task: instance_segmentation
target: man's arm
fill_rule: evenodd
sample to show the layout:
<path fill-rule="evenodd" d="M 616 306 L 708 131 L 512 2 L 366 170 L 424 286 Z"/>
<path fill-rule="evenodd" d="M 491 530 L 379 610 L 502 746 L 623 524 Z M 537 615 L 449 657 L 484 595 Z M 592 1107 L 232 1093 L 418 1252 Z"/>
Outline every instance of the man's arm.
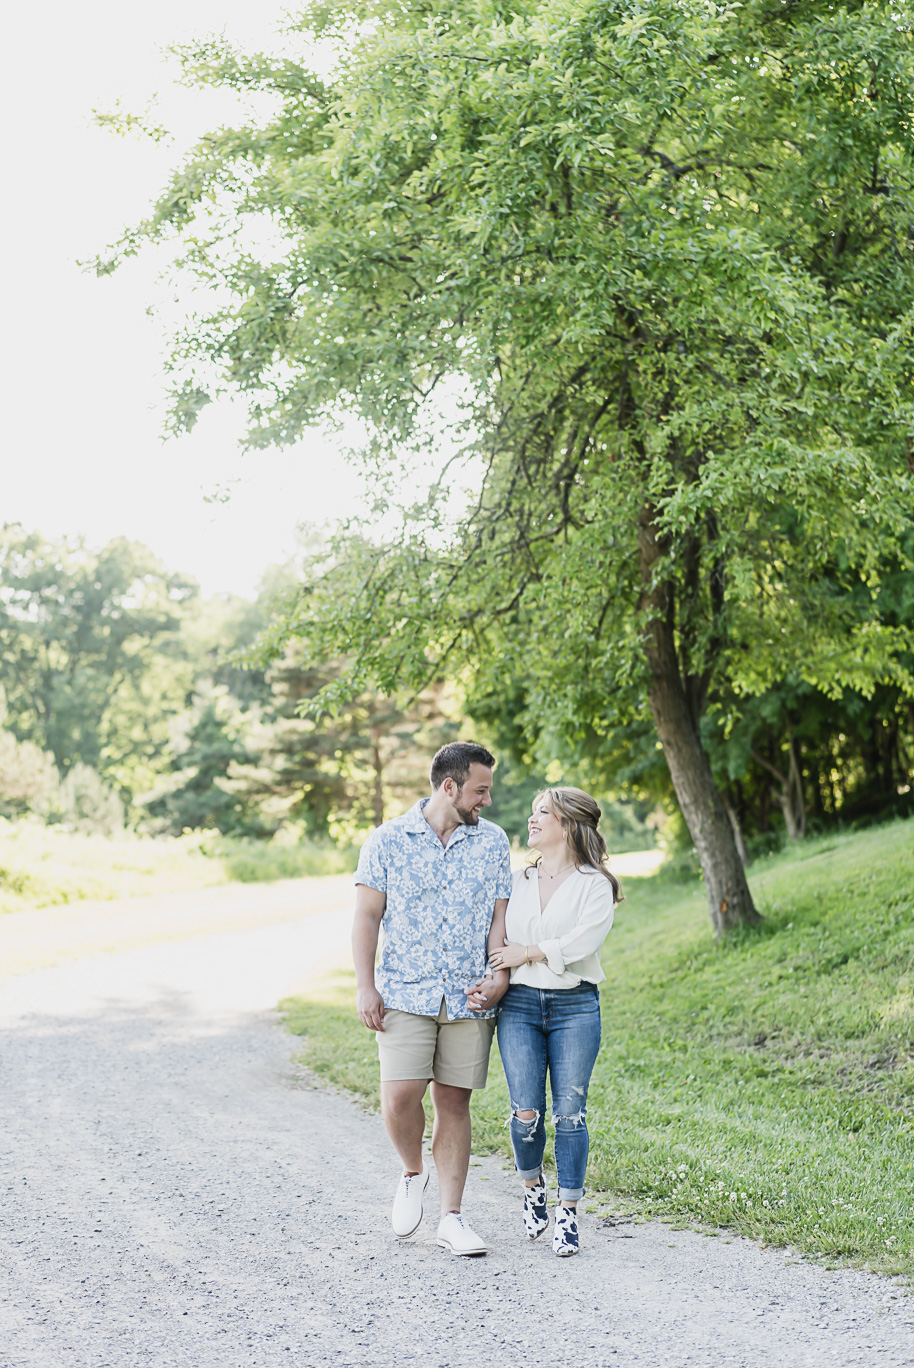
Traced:
<path fill-rule="evenodd" d="M 494 950 L 502 948 L 505 943 L 506 919 L 506 912 L 508 900 L 503 898 L 496 900 L 491 924 L 487 942 L 487 953 L 490 959 Z"/>
<path fill-rule="evenodd" d="M 472 1010 L 479 1011 L 493 1007 L 505 993 L 510 983 L 510 974 L 507 970 L 495 971 L 489 970 L 485 978 L 467 993 L 468 1004 Z M 490 958 L 495 949 L 503 949 L 505 941 L 505 916 L 508 900 L 503 898 L 495 901 L 493 915 L 487 940 L 487 953 Z"/>
<path fill-rule="evenodd" d="M 384 1002 L 375 985 L 374 970 L 381 921 L 386 907 L 386 894 L 365 884 L 357 884 L 356 905 L 352 933 L 352 951 L 356 974 L 357 990 L 357 1011 L 362 1024 L 369 1029 L 383 1032 Z"/>

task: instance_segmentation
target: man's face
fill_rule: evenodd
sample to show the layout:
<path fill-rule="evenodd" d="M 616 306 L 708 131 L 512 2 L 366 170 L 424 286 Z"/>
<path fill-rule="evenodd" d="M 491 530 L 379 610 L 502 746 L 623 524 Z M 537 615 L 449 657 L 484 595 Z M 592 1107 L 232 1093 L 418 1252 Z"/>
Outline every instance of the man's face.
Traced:
<path fill-rule="evenodd" d="M 452 803 L 462 825 L 477 825 L 481 809 L 491 805 L 491 791 L 493 780 L 493 772 L 491 768 L 472 762 L 467 782 L 458 790 L 454 784 Z M 454 781 L 445 781 L 452 785 Z"/>

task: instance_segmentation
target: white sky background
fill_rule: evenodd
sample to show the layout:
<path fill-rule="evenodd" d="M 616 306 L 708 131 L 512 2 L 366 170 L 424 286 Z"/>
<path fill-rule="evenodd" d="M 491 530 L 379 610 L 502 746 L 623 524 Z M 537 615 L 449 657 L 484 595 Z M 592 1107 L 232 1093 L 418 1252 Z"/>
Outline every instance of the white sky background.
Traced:
<path fill-rule="evenodd" d="M 238 455 L 242 416 L 228 403 L 206 409 L 192 435 L 161 442 L 164 344 L 160 325 L 145 312 L 160 292 L 153 258 L 133 260 L 105 280 L 82 272 L 76 260 L 90 258 L 143 215 L 183 151 L 201 133 L 233 118 L 234 103 L 218 92 L 194 93 L 178 88 L 161 51 L 168 44 L 222 30 L 252 50 L 279 47 L 276 29 L 286 5 L 273 0 L 242 4 L 237 0 L 164 0 L 153 6 L 124 5 L 122 0 L 85 0 L 80 6 L 53 0 L 50 5 L 16 6 L 7 22 L 3 89 L 6 202 L 3 224 L 3 454 L 0 460 L 0 521 L 17 521 L 50 537 L 81 534 L 94 546 L 121 534 L 148 544 L 170 569 L 191 573 L 206 592 L 253 594 L 263 570 L 294 551 L 296 524 L 343 517 L 359 505 L 360 478 L 338 453 L 343 440 L 315 433 L 293 449 Z M 155 119 L 176 134 L 176 144 L 117 138 L 91 124 L 91 109 L 112 109 L 118 97 L 129 111 L 141 112 L 152 94 L 160 96 Z M 229 504 L 207 503 L 203 497 L 236 478 Z"/>

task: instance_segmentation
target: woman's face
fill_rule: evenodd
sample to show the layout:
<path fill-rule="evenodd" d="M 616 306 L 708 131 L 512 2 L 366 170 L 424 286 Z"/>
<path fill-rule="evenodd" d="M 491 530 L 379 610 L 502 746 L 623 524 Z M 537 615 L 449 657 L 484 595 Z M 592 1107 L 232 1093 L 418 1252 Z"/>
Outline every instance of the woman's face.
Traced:
<path fill-rule="evenodd" d="M 531 816 L 528 820 L 528 845 L 540 851 L 561 846 L 565 839 L 564 830 L 560 821 L 553 811 L 548 798 L 544 797 L 534 803 Z"/>

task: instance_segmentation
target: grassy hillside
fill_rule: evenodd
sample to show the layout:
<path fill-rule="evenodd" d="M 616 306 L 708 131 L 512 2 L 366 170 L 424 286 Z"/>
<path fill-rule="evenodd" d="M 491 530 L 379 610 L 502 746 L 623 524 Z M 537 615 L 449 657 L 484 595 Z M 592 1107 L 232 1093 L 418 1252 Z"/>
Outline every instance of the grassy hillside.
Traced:
<path fill-rule="evenodd" d="M 608 979 L 602 989 L 604 1037 L 588 1103 L 592 1142 L 589 1187 L 626 1196 L 640 1211 L 732 1228 L 764 1241 L 792 1246 L 832 1262 L 854 1261 L 890 1272 L 914 1272 L 914 822 L 901 822 L 871 831 L 816 840 L 752 866 L 751 881 L 766 926 L 721 948 L 712 939 L 703 887 L 674 885 L 662 879 L 630 880 L 603 958 Z M 371 1102 L 377 1093 L 374 1041 L 352 1015 L 352 979 L 342 978 L 328 984 L 322 996 L 285 1003 L 290 1028 L 306 1037 L 304 1059 L 317 1073 Z M 504 1121 L 508 1107 L 500 1066 L 494 1054 L 489 1088 L 474 1099 L 474 1146 L 481 1151 L 509 1153 Z"/>

